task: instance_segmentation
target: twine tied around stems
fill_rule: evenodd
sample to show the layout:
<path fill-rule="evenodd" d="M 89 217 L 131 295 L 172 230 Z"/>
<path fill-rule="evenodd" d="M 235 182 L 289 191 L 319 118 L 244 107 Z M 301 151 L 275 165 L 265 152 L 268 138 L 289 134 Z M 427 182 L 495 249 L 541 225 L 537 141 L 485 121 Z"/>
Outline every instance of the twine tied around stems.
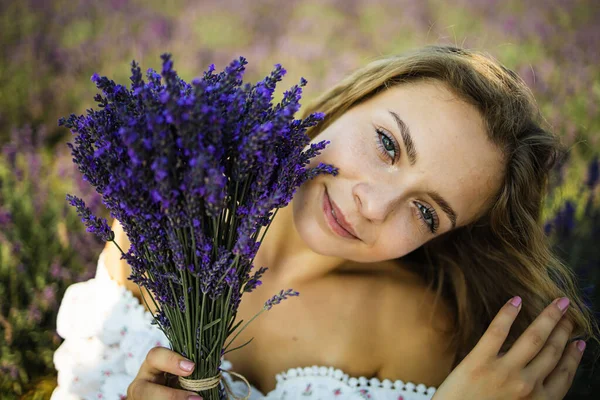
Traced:
<path fill-rule="evenodd" d="M 251 393 L 251 388 L 249 383 L 243 375 L 230 371 L 227 372 L 242 379 L 248 387 L 248 394 L 244 397 L 239 398 L 234 395 L 227 381 L 222 379 L 222 374 L 221 370 L 217 376 L 197 380 L 189 379 L 179 376 L 178 379 L 181 386 L 184 389 L 196 391 L 203 391 L 217 387 L 222 380 L 228 396 L 236 400 L 248 400 Z"/>

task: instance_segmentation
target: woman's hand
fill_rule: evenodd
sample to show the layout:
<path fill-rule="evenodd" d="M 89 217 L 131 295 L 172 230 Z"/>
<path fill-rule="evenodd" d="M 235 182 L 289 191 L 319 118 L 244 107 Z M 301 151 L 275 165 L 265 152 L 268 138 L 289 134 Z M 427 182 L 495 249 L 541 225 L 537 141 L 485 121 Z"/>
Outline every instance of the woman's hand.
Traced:
<path fill-rule="evenodd" d="M 202 398 L 193 392 L 171 388 L 166 381 L 165 372 L 178 376 L 189 376 L 193 370 L 194 366 L 191 362 L 172 350 L 159 346 L 150 349 L 136 377 L 129 386 L 127 390 L 127 400 L 201 400 Z M 189 362 L 191 368 L 187 371 L 182 363 Z"/>
<path fill-rule="evenodd" d="M 506 353 L 498 354 L 521 307 L 520 298 L 516 296 L 504 305 L 474 348 L 443 382 L 435 393 L 432 400 L 450 400 L 459 399 L 496 400 L 504 399 L 553 400 L 563 399 L 571 385 L 577 368 L 581 360 L 585 342 L 577 341 L 567 344 L 573 327 L 571 322 L 563 316 L 569 302 L 567 298 L 555 299 L 533 322 Z"/>

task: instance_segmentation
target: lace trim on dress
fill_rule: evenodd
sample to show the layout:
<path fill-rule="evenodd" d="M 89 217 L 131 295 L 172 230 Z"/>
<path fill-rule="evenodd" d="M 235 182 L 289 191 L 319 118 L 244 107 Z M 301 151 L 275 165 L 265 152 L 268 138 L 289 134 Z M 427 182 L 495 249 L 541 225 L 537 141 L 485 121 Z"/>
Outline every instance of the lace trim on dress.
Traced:
<path fill-rule="evenodd" d="M 381 381 L 377 378 L 368 379 L 365 377 L 351 377 L 343 371 L 332 367 L 320 366 L 316 366 L 299 368 L 291 368 L 286 371 L 276 375 L 277 382 L 310 376 L 320 376 L 333 378 L 347 385 L 352 388 L 361 387 L 365 386 L 374 388 L 393 389 L 407 392 L 431 395 L 436 392 L 436 388 L 432 386 L 428 387 L 423 384 L 416 384 L 412 382 L 404 382 L 401 380 L 392 381 L 388 379 Z"/>

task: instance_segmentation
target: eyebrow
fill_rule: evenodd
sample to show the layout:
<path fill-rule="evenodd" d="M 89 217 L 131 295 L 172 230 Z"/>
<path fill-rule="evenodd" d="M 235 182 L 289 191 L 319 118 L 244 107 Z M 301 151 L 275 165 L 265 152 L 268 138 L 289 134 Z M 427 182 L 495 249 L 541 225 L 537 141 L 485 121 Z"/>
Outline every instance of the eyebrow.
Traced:
<path fill-rule="evenodd" d="M 442 210 L 448 217 L 450 219 L 452 226 L 453 230 L 456 226 L 457 214 L 449 204 L 438 192 L 432 191 L 427 193 L 439 206 Z"/>
<path fill-rule="evenodd" d="M 417 154 L 409 127 L 404 122 L 395 111 L 388 110 L 396 122 L 406 149 L 410 165 L 414 166 L 417 159 Z M 448 217 L 452 225 L 452 229 L 456 228 L 457 214 L 447 201 L 438 193 L 433 191 L 427 193 L 438 205 Z"/>
<path fill-rule="evenodd" d="M 388 110 L 396 122 L 402 137 L 402 139 L 407 150 L 407 153 L 410 165 L 413 166 L 416 162 L 417 157 L 417 153 L 412 138 L 411 133 L 409 128 L 399 116 L 394 111 Z"/>

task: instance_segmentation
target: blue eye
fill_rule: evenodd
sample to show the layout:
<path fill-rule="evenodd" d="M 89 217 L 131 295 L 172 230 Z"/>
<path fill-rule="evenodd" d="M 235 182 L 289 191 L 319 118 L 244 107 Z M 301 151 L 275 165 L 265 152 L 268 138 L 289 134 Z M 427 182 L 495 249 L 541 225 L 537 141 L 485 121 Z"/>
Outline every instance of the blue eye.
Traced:
<path fill-rule="evenodd" d="M 399 147 L 397 143 L 392 136 L 387 134 L 383 130 L 375 128 L 376 136 L 376 140 L 379 151 L 385 156 L 389 156 L 393 164 L 398 157 L 400 152 Z M 390 152 L 395 152 L 392 154 L 388 153 Z"/>

